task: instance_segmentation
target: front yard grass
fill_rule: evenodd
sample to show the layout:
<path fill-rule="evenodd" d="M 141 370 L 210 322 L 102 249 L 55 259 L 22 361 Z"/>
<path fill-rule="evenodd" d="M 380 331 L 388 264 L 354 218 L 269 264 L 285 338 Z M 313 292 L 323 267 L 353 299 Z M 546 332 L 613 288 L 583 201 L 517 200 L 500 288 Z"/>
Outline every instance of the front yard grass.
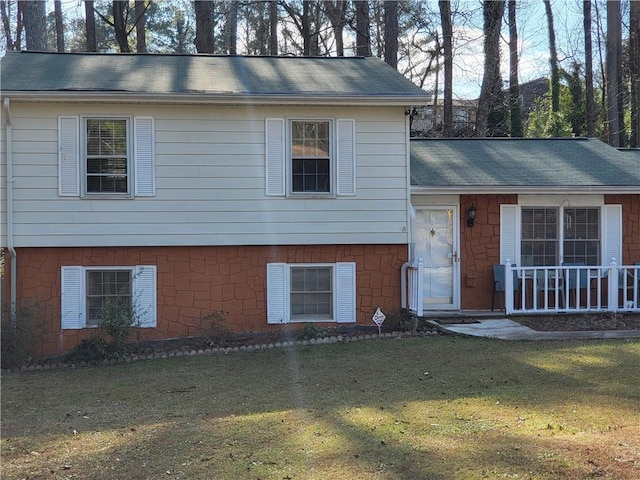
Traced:
<path fill-rule="evenodd" d="M 640 388 L 638 380 L 640 341 L 536 342 L 509 342 L 455 337 L 415 338 L 380 339 L 341 344 L 276 349 L 236 354 L 176 358 L 97 367 L 6 374 L 2 380 L 2 464 L 0 472 L 3 479 L 351 479 L 570 479 L 611 478 L 620 480 L 640 478 Z"/>

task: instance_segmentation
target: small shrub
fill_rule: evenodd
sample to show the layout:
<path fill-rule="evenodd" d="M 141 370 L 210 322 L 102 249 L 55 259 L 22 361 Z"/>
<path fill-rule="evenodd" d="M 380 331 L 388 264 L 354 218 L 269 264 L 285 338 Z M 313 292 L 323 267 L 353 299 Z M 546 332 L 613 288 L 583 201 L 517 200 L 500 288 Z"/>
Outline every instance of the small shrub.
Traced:
<path fill-rule="evenodd" d="M 400 310 L 392 310 L 385 313 L 386 318 L 381 327 L 382 331 L 387 332 L 416 332 L 418 325 L 418 320 L 415 316 Z"/>
<path fill-rule="evenodd" d="M 127 346 L 127 342 L 134 330 L 139 324 L 136 314 L 129 309 L 115 305 L 104 307 L 102 313 L 102 317 L 98 323 L 98 326 L 102 333 L 108 336 L 110 340 L 108 344 L 111 351 L 114 356 L 123 356 L 126 352 Z"/>
<path fill-rule="evenodd" d="M 111 356 L 111 348 L 104 338 L 99 335 L 93 335 L 87 339 L 83 339 L 76 347 L 65 355 L 64 360 L 71 363 L 77 363 L 84 362 L 94 364 L 101 362 L 102 360 Z"/>
<path fill-rule="evenodd" d="M 209 345 L 212 346 L 222 347 L 227 345 L 233 333 L 226 327 L 225 322 L 226 322 L 225 315 L 228 312 L 221 311 L 214 311 L 200 318 L 200 331 L 202 336 L 206 338 Z"/>
<path fill-rule="evenodd" d="M 296 338 L 299 340 L 309 340 L 317 338 L 323 338 L 325 335 L 325 330 L 313 324 L 309 323 L 305 324 L 303 328 L 296 332 Z"/>
<path fill-rule="evenodd" d="M 44 308 L 37 302 L 25 302 L 16 306 L 15 313 L 15 322 L 12 322 L 11 308 L 7 305 L 3 306 L 2 312 L 1 329 L 1 346 L 2 364 L 3 368 L 16 366 L 28 362 L 33 355 L 33 351 L 36 341 L 44 332 L 46 322 Z"/>

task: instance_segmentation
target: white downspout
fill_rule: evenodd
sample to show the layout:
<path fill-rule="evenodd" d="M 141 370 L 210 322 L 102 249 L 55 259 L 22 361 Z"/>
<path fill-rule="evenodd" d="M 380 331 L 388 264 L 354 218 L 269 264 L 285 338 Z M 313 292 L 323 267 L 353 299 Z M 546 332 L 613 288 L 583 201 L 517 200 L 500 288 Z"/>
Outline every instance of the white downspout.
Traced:
<path fill-rule="evenodd" d="M 10 317 L 12 330 L 16 328 L 17 277 L 17 264 L 16 253 L 14 245 L 13 228 L 13 158 L 12 121 L 10 107 L 10 98 L 5 97 L 3 103 L 6 116 L 6 134 L 5 138 L 6 152 L 6 231 L 7 245 L 10 257 Z"/>

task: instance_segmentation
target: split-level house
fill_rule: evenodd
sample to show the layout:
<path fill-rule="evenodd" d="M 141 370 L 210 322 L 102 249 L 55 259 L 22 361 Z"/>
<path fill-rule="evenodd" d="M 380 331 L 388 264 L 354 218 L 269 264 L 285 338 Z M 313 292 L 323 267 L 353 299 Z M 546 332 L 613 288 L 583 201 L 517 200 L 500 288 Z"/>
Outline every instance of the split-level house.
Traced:
<path fill-rule="evenodd" d="M 5 253 L 2 302 L 15 308 L 38 304 L 45 325 L 38 329 L 37 354 L 48 355 L 67 351 L 92 334 L 107 310 L 131 312 L 139 341 L 203 335 L 203 320 L 221 311 L 225 328 L 237 332 L 259 332 L 312 322 L 320 326 L 373 325 L 372 316 L 379 306 L 385 313 L 402 307 L 425 317 L 444 311 L 505 309 L 509 313 L 640 311 L 640 156 L 637 150 L 619 151 L 595 139 L 410 139 L 410 121 L 414 110 L 429 103 L 429 96 L 379 59 L 38 53 L 9 53 L 0 63 L 2 87 L 0 245 Z"/>
<path fill-rule="evenodd" d="M 426 103 L 429 95 L 377 58 L 316 58 L 179 55 L 73 54 L 10 52 L 1 61 L 2 111 L 2 230 L 0 240 L 5 253 L 3 303 L 17 305 L 32 303 L 45 311 L 46 323 L 37 352 L 48 355 L 67 351 L 94 332 L 106 307 L 132 309 L 140 341 L 201 335 L 201 319 L 222 311 L 226 328 L 236 332 L 263 331 L 290 323 L 315 322 L 322 326 L 368 324 L 377 307 L 387 311 L 400 306 L 402 265 L 410 259 L 409 114 L 412 108 Z"/>

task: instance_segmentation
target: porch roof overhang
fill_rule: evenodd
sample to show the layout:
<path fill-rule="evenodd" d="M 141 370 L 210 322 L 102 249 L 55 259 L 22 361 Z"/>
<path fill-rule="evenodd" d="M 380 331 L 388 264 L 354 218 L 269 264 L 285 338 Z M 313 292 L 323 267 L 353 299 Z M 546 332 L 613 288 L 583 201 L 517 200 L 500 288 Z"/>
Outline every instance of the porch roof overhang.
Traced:
<path fill-rule="evenodd" d="M 502 186 L 460 186 L 456 187 L 446 186 L 435 186 L 431 187 L 415 186 L 411 185 L 411 193 L 423 195 L 463 194 L 467 195 L 474 194 L 480 195 L 497 194 L 535 194 L 539 195 L 550 194 L 640 194 L 640 187 L 632 186 L 588 186 L 584 187 L 564 186 L 551 187 L 547 186 L 516 187 Z"/>

